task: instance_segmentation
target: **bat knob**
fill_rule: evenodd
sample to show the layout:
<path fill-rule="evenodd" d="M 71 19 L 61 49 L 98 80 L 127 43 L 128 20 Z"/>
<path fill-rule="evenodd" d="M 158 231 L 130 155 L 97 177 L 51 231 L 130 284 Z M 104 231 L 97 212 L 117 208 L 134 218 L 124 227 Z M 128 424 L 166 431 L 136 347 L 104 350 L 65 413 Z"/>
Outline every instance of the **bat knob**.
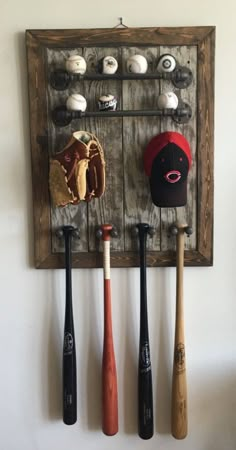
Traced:
<path fill-rule="evenodd" d="M 79 238 L 79 233 L 78 229 L 71 225 L 65 225 L 60 228 L 56 230 L 55 235 L 56 233 L 57 238 L 61 239 L 66 235 L 73 235 L 71 236 Z"/>
<path fill-rule="evenodd" d="M 104 223 L 106 224 L 102 224 L 100 227 L 102 234 L 101 236 L 103 241 L 107 241 L 109 240 L 110 242 L 111 231 L 112 233 L 113 226 L 110 224 Z"/>
<path fill-rule="evenodd" d="M 136 226 L 137 229 L 139 233 L 143 234 L 145 233 L 149 233 L 150 227 L 151 226 L 147 223 L 138 223 Z"/>
<path fill-rule="evenodd" d="M 102 238 L 104 234 L 107 235 L 109 234 L 111 237 L 116 238 L 118 237 L 118 232 L 116 227 L 109 224 L 104 224 L 97 228 L 95 233 L 97 238 L 100 239 Z"/>

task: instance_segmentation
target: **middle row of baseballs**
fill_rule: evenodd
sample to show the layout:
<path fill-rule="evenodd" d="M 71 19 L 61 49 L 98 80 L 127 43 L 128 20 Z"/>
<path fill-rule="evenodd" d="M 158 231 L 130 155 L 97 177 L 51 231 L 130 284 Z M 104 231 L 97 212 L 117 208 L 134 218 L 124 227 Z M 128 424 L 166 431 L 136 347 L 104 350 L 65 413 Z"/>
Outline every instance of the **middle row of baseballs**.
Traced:
<path fill-rule="evenodd" d="M 80 111 L 84 112 L 87 108 L 87 102 L 84 96 L 78 93 L 73 93 L 67 98 L 66 104 L 67 110 L 74 111 Z M 176 94 L 172 92 L 163 93 L 158 96 L 157 101 L 157 108 L 162 109 L 177 109 L 178 105 L 178 98 Z M 109 93 L 99 97 L 98 102 L 98 107 L 99 111 L 115 111 L 117 107 L 117 100 L 115 96 Z"/>

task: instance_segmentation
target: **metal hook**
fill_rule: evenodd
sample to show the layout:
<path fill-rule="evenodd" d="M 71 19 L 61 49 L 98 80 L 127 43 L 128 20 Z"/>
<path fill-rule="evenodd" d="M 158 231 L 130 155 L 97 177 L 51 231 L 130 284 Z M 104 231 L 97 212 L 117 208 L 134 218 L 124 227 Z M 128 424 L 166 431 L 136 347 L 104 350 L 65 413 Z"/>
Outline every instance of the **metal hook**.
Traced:
<path fill-rule="evenodd" d="M 118 27 L 128 28 L 128 26 L 123 23 L 123 18 L 121 17 L 117 18 L 119 19 L 120 23 L 115 26 L 114 28 L 120 28 Z"/>
<path fill-rule="evenodd" d="M 80 239 L 80 230 L 77 228 L 72 226 L 68 226 L 68 229 L 69 227 L 71 232 L 72 238 L 76 239 Z M 63 228 L 66 228 L 65 226 L 63 227 L 63 226 L 55 230 L 55 234 L 58 239 L 62 239 L 64 235 L 63 232 Z"/>
<path fill-rule="evenodd" d="M 178 233 L 178 224 L 172 224 L 169 228 L 168 238 L 169 237 L 171 236 L 169 235 L 176 236 Z M 187 235 L 187 237 L 191 237 L 190 236 L 193 232 L 193 228 L 191 226 L 187 225 L 185 226 L 184 227 L 184 231 Z"/>
<path fill-rule="evenodd" d="M 155 229 L 154 227 L 149 225 L 149 224 L 140 223 L 132 226 L 130 231 L 131 233 L 132 238 L 133 238 L 137 237 L 139 233 L 138 229 L 138 225 L 141 225 L 146 226 L 147 232 L 150 238 L 154 238 L 153 237 L 155 233 Z"/>
<path fill-rule="evenodd" d="M 119 236 L 119 234 L 117 230 L 116 226 L 113 226 L 112 224 L 112 229 L 110 233 L 110 236 L 113 238 L 118 238 Z M 95 235 L 97 239 L 101 239 L 102 235 L 102 230 L 101 226 L 97 226 L 95 230 Z"/>

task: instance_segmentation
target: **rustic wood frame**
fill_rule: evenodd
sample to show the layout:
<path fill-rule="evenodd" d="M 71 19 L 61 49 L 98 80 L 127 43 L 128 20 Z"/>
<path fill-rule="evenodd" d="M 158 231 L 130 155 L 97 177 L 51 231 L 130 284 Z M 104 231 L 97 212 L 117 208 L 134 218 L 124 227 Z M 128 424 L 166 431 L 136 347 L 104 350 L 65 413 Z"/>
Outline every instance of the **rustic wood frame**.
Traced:
<path fill-rule="evenodd" d="M 213 264 L 213 160 L 214 138 L 214 64 L 215 42 L 215 27 L 211 26 L 204 27 L 154 28 L 132 28 L 61 30 L 26 30 L 26 37 L 28 68 L 30 117 L 33 191 L 35 258 L 35 267 L 40 268 L 64 268 L 64 253 L 52 253 L 52 241 L 50 219 L 50 201 L 48 189 L 48 158 L 46 141 L 47 127 L 46 87 L 48 80 L 45 65 L 45 48 L 50 47 L 68 48 L 78 46 L 104 46 L 110 43 L 117 45 L 141 46 L 178 45 L 196 45 L 198 60 L 197 87 L 197 177 L 197 249 L 193 251 L 188 249 L 185 253 L 185 265 L 194 266 L 208 266 Z M 102 257 L 100 252 L 73 253 L 73 267 L 83 268 L 102 267 Z M 139 257 L 137 252 L 112 252 L 111 257 L 111 267 L 130 267 L 139 265 Z M 175 258 L 174 251 L 165 251 L 156 252 L 148 251 L 147 256 L 147 266 L 170 266 L 175 264 Z"/>

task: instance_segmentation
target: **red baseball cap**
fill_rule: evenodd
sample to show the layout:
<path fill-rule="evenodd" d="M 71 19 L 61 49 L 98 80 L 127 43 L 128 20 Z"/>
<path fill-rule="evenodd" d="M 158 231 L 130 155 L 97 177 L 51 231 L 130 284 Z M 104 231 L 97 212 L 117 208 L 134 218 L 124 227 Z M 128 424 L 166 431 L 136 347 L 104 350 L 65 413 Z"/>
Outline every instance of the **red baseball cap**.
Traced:
<path fill-rule="evenodd" d="M 171 207 L 184 206 L 187 202 L 187 176 L 192 163 L 192 159 L 190 146 L 187 140 L 181 133 L 170 131 L 166 131 L 153 137 L 147 146 L 144 155 L 144 168 L 146 173 L 149 177 L 151 194 L 153 203 L 157 206 L 164 207 Z"/>

